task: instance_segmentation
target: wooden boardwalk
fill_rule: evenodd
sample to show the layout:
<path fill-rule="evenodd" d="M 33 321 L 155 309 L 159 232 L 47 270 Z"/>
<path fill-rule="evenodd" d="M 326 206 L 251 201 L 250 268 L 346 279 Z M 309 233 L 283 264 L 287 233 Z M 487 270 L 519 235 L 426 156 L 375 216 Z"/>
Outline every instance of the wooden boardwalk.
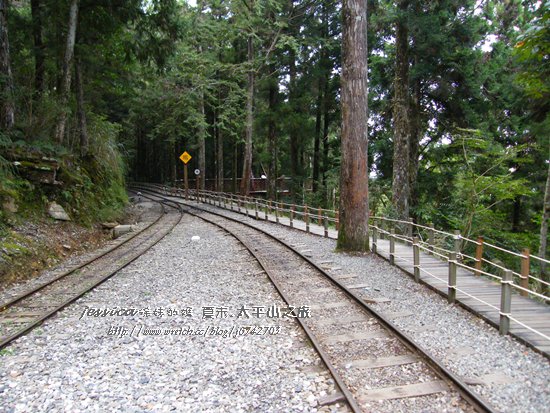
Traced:
<path fill-rule="evenodd" d="M 514 320 L 510 320 L 510 334 L 541 353 L 546 357 L 550 359 L 550 306 L 518 294 L 513 289 L 511 304 L 511 317 L 531 328 L 527 328 Z M 500 321 L 501 284 L 483 276 L 476 276 L 473 272 L 457 266 L 456 289 L 456 302 L 487 321 L 498 329 Z M 448 296 L 449 263 L 421 250 L 419 254 L 420 281 L 444 296 Z M 413 254 L 413 245 L 395 241 L 394 264 L 410 275 L 414 275 Z M 325 228 L 312 217 L 309 225 L 296 217 L 292 223 L 292 228 L 325 237 Z M 290 219 L 286 216 L 277 216 L 272 213 L 266 215 L 265 210 L 258 210 L 258 220 L 278 223 L 290 227 Z M 390 242 L 385 239 L 377 239 L 377 255 L 389 260 Z M 242 206 L 238 206 L 236 200 L 232 206 L 228 202 L 225 209 L 246 214 L 251 218 L 256 218 L 256 211 L 252 209 L 247 210 Z M 337 239 L 338 233 L 334 228 L 329 228 L 326 235 L 333 239 Z"/>
<path fill-rule="evenodd" d="M 500 308 L 501 284 L 485 277 L 475 276 L 473 272 L 457 267 L 457 290 L 456 299 L 458 303 L 467 309 L 483 318 L 498 329 L 500 318 Z M 512 317 L 550 338 L 550 306 L 512 292 L 512 298 L 511 313 Z M 447 297 L 448 287 L 448 263 L 420 250 L 420 281 Z M 510 324 L 510 334 L 550 358 L 550 340 L 545 338 L 512 320 Z M 412 245 L 395 242 L 395 265 L 410 275 L 414 274 Z M 377 254 L 384 258 L 389 260 L 389 240 L 377 239 Z M 324 228 L 313 219 L 309 226 L 309 232 L 316 235 L 324 236 Z M 290 220 L 287 216 L 277 218 L 272 214 L 267 214 L 267 222 L 278 222 L 283 225 L 290 226 Z M 294 218 L 293 227 L 299 230 L 306 231 L 306 225 L 304 221 Z M 335 240 L 339 233 L 333 228 L 329 228 L 328 237 Z M 260 210 L 258 218 L 265 221 L 266 214 Z M 250 218 L 255 218 L 255 211 L 249 209 L 248 214 Z M 233 210 L 238 213 L 236 203 Z M 245 214 L 245 209 L 241 207 L 241 213 Z"/>
<path fill-rule="evenodd" d="M 501 284 L 484 277 L 477 276 L 472 272 L 460 267 L 457 270 L 457 293 L 456 297 L 459 304 L 483 318 L 498 329 L 500 319 L 500 308 Z M 550 335 L 550 306 L 544 304 L 513 292 L 511 310 L 512 317 L 549 337 Z M 448 290 L 448 263 L 421 251 L 420 256 L 420 280 L 446 297 Z M 514 321 L 510 322 L 510 334 L 543 353 L 546 357 L 550 357 L 550 341 L 538 334 L 522 326 Z M 395 264 L 409 274 L 414 274 L 412 246 L 396 242 L 395 247 Z M 389 240 L 377 240 L 377 254 L 389 260 Z M 490 306 L 478 300 L 482 300 L 492 306 Z"/>

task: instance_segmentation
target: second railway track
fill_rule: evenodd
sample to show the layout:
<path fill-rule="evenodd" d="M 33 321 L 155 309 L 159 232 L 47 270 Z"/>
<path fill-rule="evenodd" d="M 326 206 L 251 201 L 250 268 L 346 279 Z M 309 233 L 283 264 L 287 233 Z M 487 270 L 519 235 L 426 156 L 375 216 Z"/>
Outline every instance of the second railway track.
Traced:
<path fill-rule="evenodd" d="M 162 211 L 160 215 L 140 231 L 131 235 L 121 243 L 103 249 L 93 256 L 68 270 L 62 272 L 50 280 L 24 292 L 0 304 L 0 350 L 18 338 L 25 334 L 68 305 L 115 274 L 151 248 L 169 233 L 180 221 L 182 217 L 180 206 L 168 205 L 160 201 Z"/>
<path fill-rule="evenodd" d="M 300 321 L 307 335 L 334 377 L 343 392 L 333 400 L 346 399 L 352 411 L 365 411 L 390 412 L 409 407 L 411 411 L 469 411 L 490 412 L 495 411 L 455 375 L 414 342 L 409 336 L 399 330 L 352 291 L 294 248 L 261 229 L 220 214 L 164 197 L 145 188 L 139 188 L 154 197 L 184 205 L 185 211 L 221 228 L 236 237 L 257 260 L 286 302 L 307 302 L 315 316 Z"/>

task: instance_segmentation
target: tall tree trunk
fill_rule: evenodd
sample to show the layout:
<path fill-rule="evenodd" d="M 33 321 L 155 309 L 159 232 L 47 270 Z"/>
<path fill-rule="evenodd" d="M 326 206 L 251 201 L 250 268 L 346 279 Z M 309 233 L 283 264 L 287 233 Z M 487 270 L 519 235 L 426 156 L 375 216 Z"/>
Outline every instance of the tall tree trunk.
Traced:
<path fill-rule="evenodd" d="M 171 158 L 171 181 L 173 185 L 173 186 L 177 186 L 177 164 L 179 161 L 178 144 L 178 140 L 176 137 L 172 145 L 172 151 L 173 155 Z"/>
<path fill-rule="evenodd" d="M 80 60 L 78 57 L 75 61 L 75 75 L 77 94 L 77 112 L 79 129 L 80 145 L 80 154 L 82 158 L 88 155 L 89 147 L 89 138 L 87 128 L 87 119 L 85 109 L 84 101 L 83 78 L 82 68 Z"/>
<path fill-rule="evenodd" d="M 269 110 L 268 133 L 268 143 L 269 161 L 267 183 L 268 183 L 267 194 L 269 199 L 277 199 L 277 183 L 278 171 L 277 169 L 278 155 L 277 151 L 278 147 L 278 141 L 275 114 L 277 101 L 278 79 L 274 65 L 270 65 L 270 72 L 273 78 L 269 80 Z"/>
<path fill-rule="evenodd" d="M 298 133 L 298 128 L 294 120 L 291 120 L 289 133 L 291 170 L 292 190 L 293 195 L 297 195 L 301 193 L 302 172 L 301 164 L 300 147 Z M 296 100 L 296 55 L 293 49 L 289 48 L 289 105 L 292 111 L 294 112 L 298 110 Z"/>
<path fill-rule="evenodd" d="M 62 69 L 61 85 L 59 98 L 60 98 L 61 113 L 58 118 L 56 126 L 55 137 L 56 142 L 63 143 L 68 112 L 68 104 L 71 82 L 71 65 L 74 55 L 74 50 L 78 18 L 79 0 L 72 0 L 70 7 L 68 29 Z"/>
<path fill-rule="evenodd" d="M 343 0 L 342 67 L 341 90 L 342 108 L 341 164 L 340 187 L 340 228 L 338 234 L 337 248 L 346 250 L 369 251 L 368 225 L 369 212 L 368 201 L 368 156 L 367 113 L 368 109 L 367 84 L 367 2 L 363 0 Z"/>
<path fill-rule="evenodd" d="M 11 67 L 10 52 L 7 21 L 8 7 L 8 0 L 0 0 L 0 92 L 1 96 L 0 105 L 1 114 L 0 125 L 5 130 L 9 130 L 14 126 L 15 120 L 15 110 L 13 93 L 14 89 L 13 77 Z"/>
<path fill-rule="evenodd" d="M 199 104 L 199 112 L 201 115 L 201 122 L 198 131 L 198 165 L 200 172 L 200 175 L 194 177 L 199 180 L 199 188 L 204 191 L 205 187 L 206 167 L 206 148 L 205 143 L 206 131 L 205 124 L 206 120 L 205 115 L 204 92 L 202 88 L 200 89 Z M 197 4 L 199 16 L 198 14 L 199 21 L 201 20 L 204 4 L 203 0 L 199 0 Z M 199 55 L 201 55 L 203 51 L 202 45 L 199 43 L 198 48 Z"/>
<path fill-rule="evenodd" d="M 255 79 L 254 64 L 254 54 L 253 39 L 252 35 L 249 35 L 247 43 L 248 55 L 248 77 L 247 92 L 246 115 L 245 149 L 244 154 L 243 170 L 240 191 L 241 195 L 248 195 L 250 190 L 250 180 L 252 172 L 252 153 L 253 131 L 253 122 L 254 86 Z"/>
<path fill-rule="evenodd" d="M 549 163 L 544 197 L 542 218 L 540 232 L 540 242 L 538 256 L 541 258 L 546 259 L 546 255 L 548 236 L 548 224 L 550 220 L 550 165 Z M 550 282 L 550 277 L 547 271 L 547 267 L 545 263 L 541 263 L 541 273 L 542 277 L 545 281 Z"/>
<path fill-rule="evenodd" d="M 45 59 L 44 46 L 42 36 L 42 23 L 41 0 L 31 0 L 32 27 L 34 44 L 35 74 L 35 92 L 38 97 L 43 93 L 45 86 L 45 79 L 44 75 L 45 71 Z"/>
<path fill-rule="evenodd" d="M 217 146 L 216 155 L 217 159 L 216 163 L 217 169 L 217 176 L 218 186 L 217 191 L 224 192 L 224 150 L 223 151 L 224 142 L 223 135 L 218 124 L 216 127 L 216 142 Z"/>
<path fill-rule="evenodd" d="M 396 62 L 394 84 L 393 119 L 394 137 L 393 179 L 392 188 L 392 198 L 398 219 L 408 219 L 410 214 L 409 208 L 410 190 L 410 154 L 409 150 L 411 131 L 409 115 L 409 101 L 408 74 L 409 70 L 408 49 L 408 30 L 402 16 L 399 16 L 396 25 Z M 399 2 L 399 8 L 401 12 L 405 11 L 408 5 L 408 0 Z"/>
<path fill-rule="evenodd" d="M 410 117 L 411 131 L 409 145 L 409 168 L 410 200 L 409 204 L 411 217 L 416 220 L 416 214 L 413 212 L 418 205 L 418 192 L 417 183 L 419 163 L 419 157 L 420 141 L 422 137 L 424 128 L 422 127 L 421 118 L 421 100 L 420 81 L 416 80 L 413 89 L 413 103 L 410 108 Z"/>
<path fill-rule="evenodd" d="M 327 71 L 325 74 L 324 90 L 323 97 L 323 163 L 322 184 L 326 191 L 328 190 L 327 183 L 327 176 L 329 168 L 329 144 L 328 140 L 330 120 L 329 107 L 329 100 L 328 96 L 329 92 L 329 87 L 330 73 Z M 326 194 L 327 208 L 328 206 L 328 191 Z"/>
<path fill-rule="evenodd" d="M 206 169 L 205 171 L 206 163 L 205 158 L 206 154 L 206 150 L 205 141 L 206 130 L 204 124 L 206 121 L 205 117 L 204 96 L 203 92 L 201 90 L 199 98 L 199 112 L 201 115 L 201 123 L 198 129 L 198 161 L 200 174 L 194 178 L 199 179 L 199 188 L 203 191 L 205 188 L 205 181 Z"/>
<path fill-rule="evenodd" d="M 323 134 L 322 179 L 322 184 L 325 190 L 325 206 L 329 208 L 329 197 L 327 183 L 327 175 L 329 168 L 329 148 L 328 135 L 330 122 L 329 105 L 330 77 L 332 69 L 326 48 L 324 46 L 322 56 L 320 57 L 325 59 L 323 66 L 323 103 Z M 322 32 L 323 39 L 329 39 L 329 19 L 326 2 L 322 2 L 322 23 L 323 27 Z"/>
<path fill-rule="evenodd" d="M 238 157 L 239 143 L 235 140 L 233 148 L 233 163 L 232 167 L 233 171 L 232 178 L 232 188 L 231 192 L 236 193 L 238 188 L 237 186 L 238 174 Z"/>
<path fill-rule="evenodd" d="M 316 193 L 321 180 L 324 187 L 325 184 L 325 174 L 326 170 L 325 159 L 325 133 L 327 130 L 327 98 L 328 88 L 327 86 L 330 68 L 330 62 L 328 62 L 328 54 L 324 43 L 320 51 L 319 69 L 319 76 L 316 115 L 314 150 L 313 173 L 313 185 L 312 190 Z M 325 1 L 322 4 L 322 18 L 321 36 L 324 41 L 328 40 L 328 15 Z M 321 127 L 323 114 L 325 115 L 324 119 L 323 134 L 321 138 Z M 323 154 L 321 154 L 321 139 L 323 142 Z M 323 172 L 321 172 L 321 157 L 323 160 Z M 320 173 L 323 176 L 320 178 Z"/>
<path fill-rule="evenodd" d="M 321 155 L 320 152 L 321 130 L 322 113 L 323 95 L 323 84 L 324 78 L 323 74 L 319 77 L 318 88 L 318 94 L 317 99 L 315 131 L 314 150 L 313 164 L 312 189 L 313 192 L 316 193 L 318 189 L 319 183 L 320 159 Z"/>

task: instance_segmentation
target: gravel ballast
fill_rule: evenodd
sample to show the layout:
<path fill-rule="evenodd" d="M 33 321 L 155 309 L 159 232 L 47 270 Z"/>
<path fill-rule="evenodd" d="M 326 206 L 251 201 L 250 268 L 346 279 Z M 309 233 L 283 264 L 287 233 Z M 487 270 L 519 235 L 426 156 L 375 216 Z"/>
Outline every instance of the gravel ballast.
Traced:
<path fill-rule="evenodd" d="M 546 358 L 509 336 L 500 336 L 497 330 L 478 317 L 458 306 L 449 304 L 446 299 L 413 279 L 375 254 L 353 255 L 335 252 L 335 240 L 308 234 L 304 232 L 261 220 L 256 221 L 241 214 L 202 204 L 202 208 L 208 209 L 248 222 L 277 236 L 300 250 L 306 249 L 312 260 L 329 268 L 328 272 L 337 277 L 351 278 L 341 280 L 345 284 L 369 284 L 361 292 L 366 297 L 380 299 L 384 302 L 372 304 L 373 308 L 385 315 L 397 326 L 403 330 L 425 349 L 436 357 L 454 373 L 463 378 L 486 400 L 499 412 L 538 412 L 547 411 L 550 401 L 550 363 Z"/>
<path fill-rule="evenodd" d="M 258 266 L 236 240 L 210 225 L 186 215 L 180 225 L 155 247 L 111 279 L 0 353 L 0 412 L 54 411 L 207 412 L 281 412 L 348 411 L 343 404 L 319 407 L 318 399 L 334 392 L 334 383 L 294 320 L 263 317 L 236 317 L 243 305 L 252 313 L 254 307 L 283 307 L 282 301 Z M 497 330 L 459 306 L 449 305 L 445 299 L 373 254 L 356 256 L 334 252 L 335 241 L 215 208 L 219 212 L 247 221 L 278 236 L 301 250 L 347 284 L 367 284 L 361 294 L 383 301 L 372 306 L 385 315 L 456 374 L 472 383 L 472 387 L 500 412 L 543 412 L 550 403 L 550 366 L 548 360 L 510 337 L 499 336 Z M 397 399 L 392 402 L 396 411 L 438 411 L 411 399 Z M 93 317 L 93 309 L 133 308 L 141 310 L 136 315 Z M 263 326 L 278 334 L 233 336 L 228 332 L 241 331 L 242 326 Z M 355 352 L 362 357 L 374 357 L 380 349 L 361 347 Z M 209 331 L 206 336 L 189 334 L 191 330 Z M 294 305 L 308 305 L 306 293 L 303 301 Z M 354 358 L 353 346 L 349 346 L 350 360 Z M 364 385 L 377 385 L 366 380 Z"/>
<path fill-rule="evenodd" d="M 336 391 L 332 380 L 295 320 L 287 318 L 254 317 L 253 307 L 285 307 L 282 301 L 259 267 L 237 241 L 214 227 L 187 215 L 174 232 L 129 266 L 47 322 L 2 351 L 0 358 L 0 412 L 106 411 L 143 412 L 183 411 L 188 412 L 320 412 L 347 411 L 343 403 L 320 407 L 317 400 Z M 136 314 L 98 316 L 97 309 L 137 309 Z M 241 335 L 247 326 L 265 327 L 263 335 Z M 243 306 L 250 317 L 240 316 Z M 198 241 L 192 241 L 193 236 L 201 237 Z"/>

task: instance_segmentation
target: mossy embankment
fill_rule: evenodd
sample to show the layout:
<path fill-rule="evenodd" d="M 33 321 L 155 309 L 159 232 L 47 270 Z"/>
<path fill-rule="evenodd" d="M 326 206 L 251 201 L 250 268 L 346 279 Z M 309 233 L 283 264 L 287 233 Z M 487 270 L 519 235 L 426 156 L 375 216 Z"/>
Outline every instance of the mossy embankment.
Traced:
<path fill-rule="evenodd" d="M 11 145 L 0 148 L 0 286 L 29 277 L 57 263 L 65 257 L 74 253 L 95 248 L 107 238 L 98 223 L 122 219 L 127 201 L 124 178 L 124 165 L 118 152 L 102 153 L 102 158 L 92 155 L 81 158 L 67 153 L 51 152 L 28 145 L 21 147 Z M 52 202 L 60 204 L 70 217 L 70 222 L 56 221 L 48 215 L 48 209 Z"/>

